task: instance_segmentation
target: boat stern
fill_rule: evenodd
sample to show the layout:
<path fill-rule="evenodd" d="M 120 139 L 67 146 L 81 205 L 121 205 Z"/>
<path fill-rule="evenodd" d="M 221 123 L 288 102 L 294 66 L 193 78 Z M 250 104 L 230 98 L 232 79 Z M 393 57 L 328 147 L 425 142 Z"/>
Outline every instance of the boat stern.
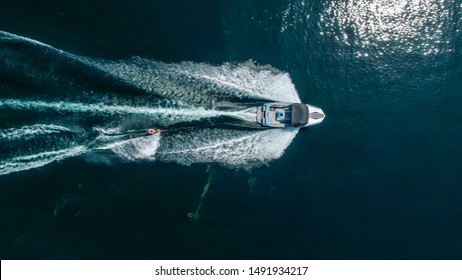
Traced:
<path fill-rule="evenodd" d="M 272 122 L 270 115 L 270 104 L 266 103 L 268 104 L 263 104 L 263 106 L 259 106 L 257 109 L 256 119 L 257 123 L 261 124 L 263 126 L 267 127 L 271 126 Z"/>

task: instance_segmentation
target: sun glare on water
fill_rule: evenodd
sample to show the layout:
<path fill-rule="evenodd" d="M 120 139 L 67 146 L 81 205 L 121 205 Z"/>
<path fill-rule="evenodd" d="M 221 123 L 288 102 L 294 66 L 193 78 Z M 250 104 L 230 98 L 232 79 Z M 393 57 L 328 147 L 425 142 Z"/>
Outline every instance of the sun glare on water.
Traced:
<path fill-rule="evenodd" d="M 369 56 L 369 50 L 374 50 L 376 55 L 382 55 L 387 52 L 394 54 L 400 52 L 427 55 L 437 54 L 443 50 L 452 51 L 448 46 L 451 42 L 446 37 L 444 32 L 448 30 L 447 25 L 455 14 L 454 0 L 445 1 L 395 0 L 364 0 L 360 1 L 332 1 L 326 6 L 320 19 L 321 35 L 335 37 L 335 40 L 342 44 L 351 45 L 362 48 L 356 53 L 356 57 Z"/>

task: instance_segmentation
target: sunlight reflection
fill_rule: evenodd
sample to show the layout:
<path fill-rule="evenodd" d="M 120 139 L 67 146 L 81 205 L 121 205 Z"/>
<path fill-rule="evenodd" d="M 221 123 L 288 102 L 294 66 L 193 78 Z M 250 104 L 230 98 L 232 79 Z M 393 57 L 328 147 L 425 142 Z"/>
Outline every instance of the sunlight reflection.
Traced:
<path fill-rule="evenodd" d="M 449 52 L 453 51 L 448 46 L 450 42 L 445 36 L 444 31 L 449 30 L 447 26 L 451 21 L 455 13 L 454 0 L 427 1 L 415 0 L 362 0 L 358 1 L 333 1 L 327 4 L 320 18 L 321 35 L 335 38 L 338 43 L 360 47 L 360 51 L 355 52 L 357 57 L 367 57 L 369 52 L 373 51 L 375 55 L 382 55 L 387 52 L 393 54 L 398 52 L 415 53 L 425 55 L 438 54 L 443 49 Z"/>

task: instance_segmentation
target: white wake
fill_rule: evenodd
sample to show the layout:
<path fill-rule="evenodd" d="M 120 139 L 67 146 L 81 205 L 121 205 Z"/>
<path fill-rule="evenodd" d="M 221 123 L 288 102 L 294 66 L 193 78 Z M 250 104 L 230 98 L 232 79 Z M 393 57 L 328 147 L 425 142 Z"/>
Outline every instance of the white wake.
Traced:
<path fill-rule="evenodd" d="M 51 134 L 55 134 L 65 132 L 71 132 L 71 130 L 65 127 L 57 125 L 37 124 L 30 126 L 25 126 L 18 128 L 0 129 L 0 140 L 8 141 L 28 139 L 42 135 Z"/>
<path fill-rule="evenodd" d="M 269 66 L 260 66 L 251 61 L 237 64 L 228 63 L 216 66 L 203 63 L 186 62 L 178 63 L 167 63 L 136 57 L 126 60 L 115 61 L 95 60 L 87 60 L 87 63 L 127 83 L 147 92 L 170 98 L 205 104 L 219 104 L 223 101 L 233 101 L 241 99 L 260 99 L 287 102 L 301 102 L 288 74 Z"/>
<path fill-rule="evenodd" d="M 9 144 L 8 148 L 0 149 L 5 155 L 0 158 L 0 175 L 38 167 L 70 157 L 89 153 L 104 154 L 125 161 L 154 160 L 189 165 L 199 163 L 213 163 L 232 168 L 250 168 L 262 165 L 281 157 L 297 133 L 298 129 L 245 130 L 237 128 L 190 127 L 156 135 L 131 136 L 125 132 L 127 124 L 114 125 L 114 116 L 118 116 L 117 121 L 140 119 L 139 124 L 155 124 L 167 128 L 171 125 L 223 117 L 229 117 L 255 123 L 255 108 L 249 108 L 244 104 L 259 103 L 268 100 L 284 102 L 301 102 L 288 74 L 269 66 L 262 66 L 250 61 L 242 63 L 226 63 L 222 65 L 213 65 L 192 62 L 168 63 L 137 57 L 124 60 L 113 61 L 84 57 L 65 52 L 31 39 L 0 31 L 0 42 L 13 42 L 34 47 L 34 55 L 43 55 L 42 60 L 51 57 L 50 64 L 63 62 L 81 66 L 102 81 L 107 78 L 110 85 L 115 81 L 128 89 L 135 88 L 138 96 L 124 97 L 123 93 L 117 92 L 117 102 L 111 102 L 111 98 L 102 98 L 110 94 L 111 89 L 101 95 L 85 92 L 77 92 L 72 95 L 68 94 L 65 100 L 52 100 L 42 100 L 35 98 L 0 98 L 0 110 L 28 111 L 38 113 L 56 112 L 76 115 L 78 119 L 91 115 L 98 116 L 100 129 L 86 127 L 76 129 L 62 124 L 35 124 L 0 130 L 0 142 Z M 50 82 L 61 80 L 60 73 L 51 72 L 40 77 L 49 77 Z M 24 56 L 7 58 L 13 60 L 34 59 L 25 52 Z M 10 143 L 23 139 L 26 145 Z M 33 67 L 29 75 L 33 80 Z M 16 150 L 10 152 L 10 145 Z"/>
<path fill-rule="evenodd" d="M 248 120 L 250 115 L 244 111 L 223 111 L 211 109 L 206 109 L 202 107 L 192 107 L 190 106 L 181 108 L 143 107 L 112 105 L 108 105 L 100 103 L 92 103 L 58 102 L 54 102 L 30 100 L 4 99 L 0 99 L 0 109 L 3 107 L 18 110 L 49 111 L 92 114 L 115 115 L 126 115 L 131 114 L 148 116 L 154 121 L 161 121 L 163 125 L 168 125 L 180 122 L 188 122 L 208 118 L 212 118 L 224 116 Z M 13 132 L 4 132 L 13 135 L 4 137 L 15 137 Z M 44 129 L 36 127 L 37 133 Z M 48 126 L 48 130 L 53 129 Z"/>

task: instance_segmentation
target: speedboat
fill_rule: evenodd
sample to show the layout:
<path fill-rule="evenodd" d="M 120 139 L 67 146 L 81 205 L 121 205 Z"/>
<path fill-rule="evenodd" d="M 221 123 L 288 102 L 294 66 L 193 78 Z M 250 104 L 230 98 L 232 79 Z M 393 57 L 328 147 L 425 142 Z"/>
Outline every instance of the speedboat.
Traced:
<path fill-rule="evenodd" d="M 324 112 L 320 108 L 310 105 L 302 103 L 266 103 L 257 108 L 256 119 L 257 123 L 258 123 L 265 127 L 306 127 L 321 123 L 325 117 Z"/>

